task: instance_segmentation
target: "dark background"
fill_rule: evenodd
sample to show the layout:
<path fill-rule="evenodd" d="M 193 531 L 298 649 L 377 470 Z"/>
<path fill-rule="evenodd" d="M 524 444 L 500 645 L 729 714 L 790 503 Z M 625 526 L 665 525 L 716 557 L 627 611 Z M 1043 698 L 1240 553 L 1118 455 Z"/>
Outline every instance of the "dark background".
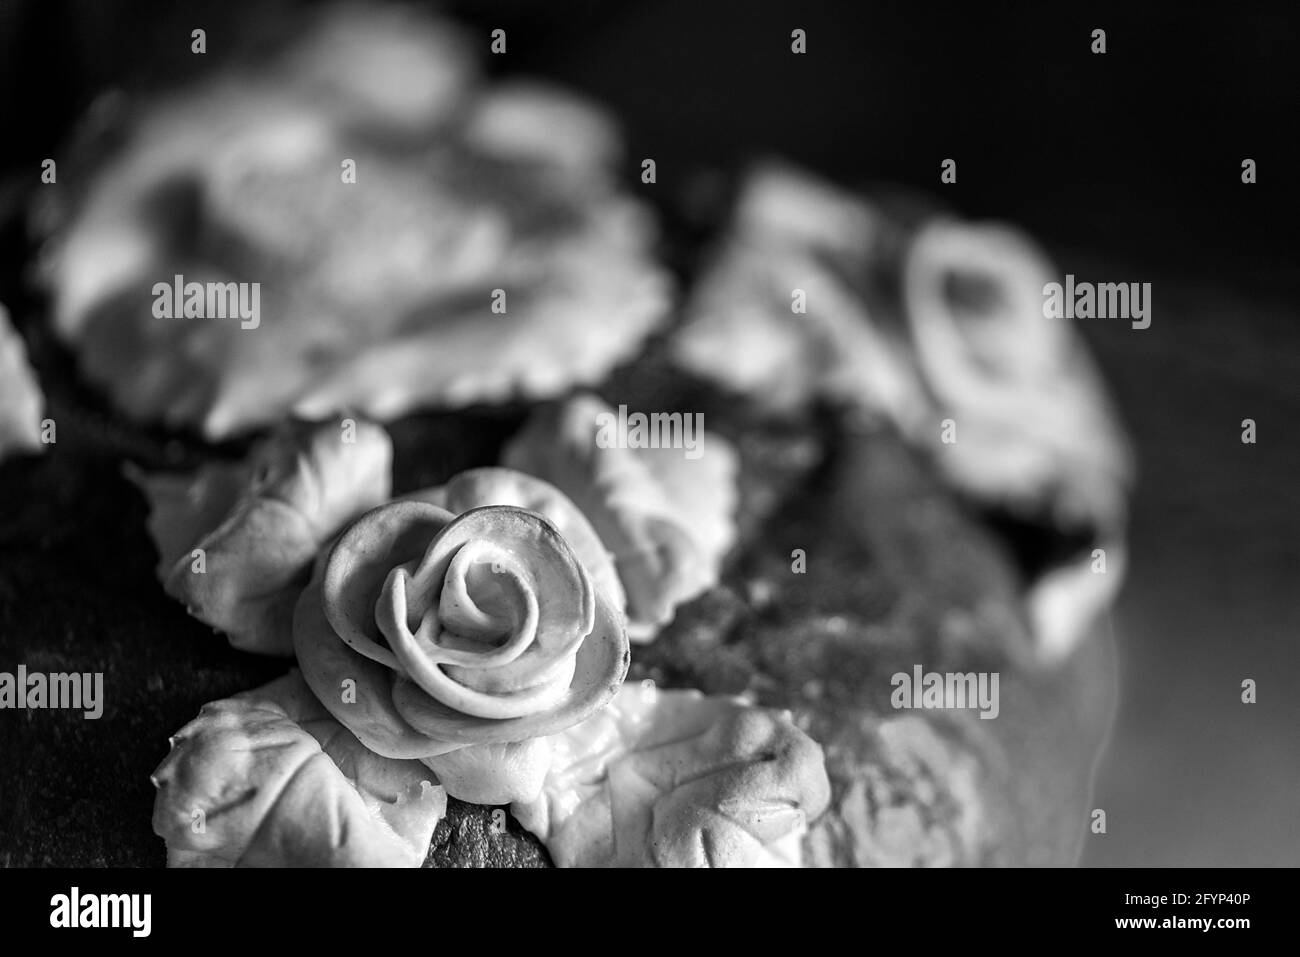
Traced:
<path fill-rule="evenodd" d="M 1100 764 L 1095 805 L 1108 811 L 1109 834 L 1090 838 L 1085 864 L 1300 864 L 1300 429 L 1300 328 L 1297 324 L 1296 126 L 1300 9 L 1290 4 L 1135 4 L 717 3 L 671 2 L 483 2 L 445 5 L 481 34 L 487 69 L 553 76 L 615 109 L 630 139 L 627 183 L 665 207 L 680 208 L 696 172 L 730 173 L 751 156 L 777 153 L 852 185 L 897 184 L 945 201 L 966 215 L 1010 219 L 1043 240 L 1062 269 L 1086 279 L 1153 283 L 1153 325 L 1142 332 L 1114 320 L 1081 321 L 1137 444 L 1142 477 L 1135 498 L 1130 579 L 1112 620 L 1122 666 L 1121 705 L 1111 747 Z M 150 0 L 0 0 L 0 197 L 9 208 L 38 182 L 40 159 L 55 155 L 72 122 L 96 92 L 114 83 L 173 85 L 212 67 L 238 35 L 239 4 Z M 0 302 L 24 303 L 17 267 L 29 249 L 14 218 L 6 217 L 0 253 L 7 259 Z M 643 188 L 635 177 L 642 157 L 656 158 L 659 183 Z M 489 30 L 507 29 L 509 54 L 486 56 Z M 208 31 L 208 57 L 189 53 L 189 31 L 200 25 Z M 938 166 L 946 156 L 958 160 L 958 184 L 940 185 Z M 1242 185 L 1239 166 L 1246 156 L 1258 161 L 1258 184 Z M 1260 704 L 1240 704 L 1240 681 L 1258 680 Z M 807 30 L 808 54 L 790 53 L 790 30 Z M 1240 421 L 1258 422 L 1258 445 L 1240 443 Z M 1092 55 L 1090 33 L 1107 30 L 1107 54 Z"/>

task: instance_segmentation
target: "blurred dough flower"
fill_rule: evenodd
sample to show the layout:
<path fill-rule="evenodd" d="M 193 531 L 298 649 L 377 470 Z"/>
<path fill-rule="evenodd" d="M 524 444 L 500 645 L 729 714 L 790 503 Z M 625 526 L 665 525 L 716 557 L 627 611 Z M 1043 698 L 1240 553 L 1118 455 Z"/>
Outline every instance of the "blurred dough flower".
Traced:
<path fill-rule="evenodd" d="M 502 464 L 547 480 L 566 494 L 590 520 L 613 559 L 627 597 L 628 626 L 634 640 L 650 640 L 656 629 L 671 620 L 676 608 L 716 584 L 722 561 L 735 539 L 737 455 L 724 438 L 710 433 L 697 458 L 688 457 L 679 447 L 639 448 L 617 442 L 605 448 L 597 441 L 603 416 L 616 417 L 615 411 L 594 395 L 584 394 L 537 412 L 503 451 Z"/>
<path fill-rule="evenodd" d="M 150 502 L 149 530 L 160 553 L 158 574 L 168 594 L 182 602 L 196 618 L 225 633 L 234 647 L 255 652 L 286 655 L 292 652 L 291 622 L 294 604 L 322 547 L 355 517 L 390 498 L 392 444 L 385 430 L 373 424 L 348 419 L 316 425 L 288 424 L 254 446 L 247 462 L 207 464 L 192 476 L 146 475 L 133 467 L 127 473 L 141 486 Z"/>
<path fill-rule="evenodd" d="M 318 419 L 350 407 L 376 418 L 391 418 L 413 408 L 554 395 L 577 383 L 593 382 L 635 351 L 667 311 L 668 278 L 648 253 L 655 232 L 646 210 L 616 190 L 612 173 L 619 145 L 608 119 L 585 102 L 533 83 L 481 86 L 460 38 L 443 24 L 402 9 L 340 6 L 317 14 L 271 65 L 235 67 L 189 89 L 151 100 L 101 105 L 71 157 L 79 165 L 37 210 L 37 227 L 49 236 L 40 270 L 52 294 L 55 328 L 79 352 L 82 370 L 128 414 L 221 437 L 294 414 Z M 255 329 L 217 318 L 155 318 L 152 287 L 180 275 L 188 283 L 259 282 L 260 316 Z"/>
<path fill-rule="evenodd" d="M 801 866 L 801 839 L 808 824 L 827 807 L 831 794 L 821 748 L 793 724 L 788 713 L 749 706 L 737 699 L 708 697 L 692 691 L 660 691 L 650 683 L 628 682 L 609 706 L 552 739 L 554 759 L 538 799 L 513 806 L 515 817 L 544 841 L 555 863 L 562 867 L 616 866 L 695 867 Z"/>
<path fill-rule="evenodd" d="M 172 741 L 173 749 L 151 777 L 157 789 L 153 820 L 154 831 L 166 841 L 168 866 L 214 867 L 245 866 L 315 866 L 418 867 L 425 859 L 432 834 L 446 807 L 446 792 L 431 783 L 429 770 L 418 762 L 393 760 L 372 753 L 327 713 L 295 671 L 257 690 L 205 705 Z"/>
<path fill-rule="evenodd" d="M 1028 586 L 1027 609 L 1043 651 L 1050 659 L 1065 654 L 1090 626 L 1117 588 L 1131 470 L 1130 451 L 1105 389 L 1082 343 L 1064 319 L 1044 316 L 1043 287 L 1053 279 L 1048 261 L 1032 243 L 1009 227 L 935 217 L 906 222 L 868 201 L 784 166 L 756 169 L 741 192 L 731 229 L 685 305 L 685 321 L 670 346 L 679 365 L 781 413 L 824 398 L 854 407 L 865 416 L 889 422 L 908 440 L 930 454 L 940 472 L 960 491 L 978 502 L 1087 540 L 1088 547 Z M 1113 574 L 1091 575 L 1092 544 L 1114 553 Z M 958 441 L 945 441 L 944 419 L 955 422 Z"/>
<path fill-rule="evenodd" d="M 5 308 L 0 304 L 0 462 L 11 452 L 28 452 L 41 450 L 41 414 L 44 398 L 35 375 L 29 364 L 26 349 L 22 339 L 11 324 Z"/>

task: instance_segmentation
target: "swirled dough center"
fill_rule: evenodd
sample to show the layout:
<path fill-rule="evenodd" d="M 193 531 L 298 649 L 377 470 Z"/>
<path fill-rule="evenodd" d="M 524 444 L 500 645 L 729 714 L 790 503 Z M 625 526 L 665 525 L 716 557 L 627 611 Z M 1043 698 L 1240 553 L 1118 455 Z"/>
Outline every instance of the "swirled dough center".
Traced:
<path fill-rule="evenodd" d="M 421 560 L 396 567 L 386 579 L 376 607 L 376 620 L 404 673 L 435 700 L 461 713 L 488 718 L 515 718 L 539 713 L 556 706 L 568 692 L 576 668 L 576 649 L 584 632 L 565 619 L 583 616 L 584 583 L 567 581 L 548 566 L 546 551 L 476 537 L 436 540 Z"/>

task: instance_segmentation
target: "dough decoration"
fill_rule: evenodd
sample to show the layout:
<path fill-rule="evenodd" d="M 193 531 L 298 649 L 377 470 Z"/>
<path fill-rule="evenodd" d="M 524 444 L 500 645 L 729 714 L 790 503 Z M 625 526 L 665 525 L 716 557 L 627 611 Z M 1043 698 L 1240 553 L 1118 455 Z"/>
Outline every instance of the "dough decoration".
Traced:
<path fill-rule="evenodd" d="M 434 829 L 446 812 L 446 794 L 420 762 L 388 759 L 367 749 L 320 705 L 296 670 L 262 688 L 207 705 L 172 740 L 172 750 L 151 777 L 157 790 L 152 827 L 166 842 L 169 867 L 296 866 L 418 867 L 425 859 Z"/>
<path fill-rule="evenodd" d="M 798 867 L 802 862 L 801 840 L 808 826 L 829 804 L 830 789 L 821 748 L 792 723 L 789 713 L 750 706 L 737 698 L 707 697 L 695 691 L 662 691 L 649 682 L 628 682 L 609 706 L 552 739 L 553 762 L 537 800 L 512 806 L 517 820 L 543 840 L 557 866 L 678 867 Z"/>
<path fill-rule="evenodd" d="M 555 486 L 533 475 L 511 468 L 482 467 L 463 471 L 441 486 L 416 492 L 402 498 L 427 502 L 449 510 L 454 514 L 489 505 L 512 506 L 539 513 L 552 522 L 588 572 L 594 587 L 603 592 L 614 608 L 625 609 L 626 597 L 612 558 L 588 518 L 578 506 Z"/>
<path fill-rule="evenodd" d="M 429 502 L 407 500 L 376 508 L 351 526 L 320 561 L 295 610 L 293 629 L 295 648 L 305 679 L 328 709 L 370 748 L 390 757 L 423 759 L 452 796 L 475 803 L 506 803 L 535 796 L 550 757 L 541 739 L 583 719 L 609 701 L 623 680 L 630 660 L 622 613 L 592 584 L 589 574 L 553 523 L 540 514 L 509 506 L 484 506 L 456 515 Z M 356 695 L 340 694 L 351 680 Z"/>
<path fill-rule="evenodd" d="M 248 462 L 205 467 L 192 477 L 133 475 L 151 500 L 150 530 L 160 551 L 159 574 L 167 591 L 202 621 L 226 632 L 235 647 L 270 654 L 295 653 L 306 680 L 330 712 L 373 750 L 394 758 L 425 760 L 454 796 L 477 803 L 503 803 L 534 795 L 547 766 L 547 751 L 538 740 L 587 716 L 614 695 L 629 664 L 621 584 L 595 532 L 575 505 L 544 481 L 505 469 L 472 469 L 442 486 L 390 501 L 391 440 L 381 426 L 345 418 L 342 422 L 287 425 L 255 447 Z"/>
<path fill-rule="evenodd" d="M 5 307 L 0 304 L 0 461 L 13 453 L 37 452 L 44 448 L 41 439 L 43 395 L 36 376 L 29 363 L 26 348 L 22 339 L 12 325 Z"/>
<path fill-rule="evenodd" d="M 1128 491 L 1132 483 L 1132 454 L 1090 355 L 1064 319 L 1044 316 L 1043 288 L 1054 279 L 1048 261 L 1024 237 L 1007 227 L 967 225 L 938 219 L 922 227 L 913 238 L 903 272 L 907 316 L 922 373 L 942 413 L 960 424 L 961 440 L 943 445 L 939 430 L 931 429 L 927 440 L 941 473 L 970 497 L 1054 522 L 1061 528 L 1087 529 L 1088 543 L 1080 552 L 1051 566 L 1026 585 L 1025 610 L 1043 658 L 1052 663 L 1064 658 L 1086 637 L 1117 595 L 1126 564 L 1125 533 Z M 1098 548 L 1106 556 L 1102 574 L 1094 567 Z"/>
<path fill-rule="evenodd" d="M 389 500 L 391 445 L 385 430 L 369 422 L 347 421 L 286 425 L 255 447 L 246 462 L 207 466 L 191 477 L 136 475 L 154 505 L 149 527 L 160 550 L 159 573 L 168 591 L 246 650 L 282 653 L 290 643 L 301 670 L 262 690 L 207 706 L 160 769 L 156 830 L 167 839 L 172 864 L 418 862 L 402 842 L 424 836 L 436 821 L 417 788 L 418 815 L 402 803 L 418 767 L 427 770 L 446 794 L 475 804 L 513 804 L 561 863 L 797 865 L 803 823 L 827 805 L 827 783 L 820 750 L 781 713 L 688 692 L 664 692 L 624 683 L 630 659 L 624 610 L 632 589 L 658 583 L 630 577 L 606 543 L 580 505 L 544 479 L 510 468 L 474 468 L 439 486 Z M 559 473 L 585 477 L 600 494 L 578 485 L 584 501 L 609 509 L 595 519 L 638 529 L 636 511 L 655 495 L 653 520 L 690 531 L 688 560 L 717 563 L 728 539 L 734 453 L 714 439 L 702 460 L 727 477 L 686 505 L 693 483 L 666 459 L 625 459 L 606 475 L 591 447 L 588 414 L 603 407 L 592 398 L 561 407 L 566 445 Z M 253 794 L 205 836 L 187 833 L 192 807 L 225 807 L 232 792 Z M 383 821 L 363 829 L 339 823 L 363 810 Z M 312 797 L 299 790 L 318 775 L 325 793 Z M 542 425 L 527 435 L 534 452 L 546 436 Z M 310 760 L 313 777 L 299 781 L 294 769 Z M 585 456 L 598 474 L 571 472 Z M 203 573 L 193 571 L 195 547 L 206 557 Z M 321 762 L 317 742 L 338 765 Z"/>
<path fill-rule="evenodd" d="M 149 530 L 160 552 L 158 575 L 169 595 L 184 603 L 193 616 L 227 635 L 233 647 L 265 654 L 292 654 L 291 623 L 293 607 L 321 548 L 351 520 L 390 498 L 392 448 L 387 432 L 376 425 L 351 419 L 314 425 L 287 424 L 256 445 L 246 462 L 208 464 L 191 476 L 147 475 L 137 469 L 127 470 L 150 501 Z"/>
<path fill-rule="evenodd" d="M 592 383 L 633 352 L 666 315 L 670 281 L 648 253 L 656 232 L 647 210 L 616 189 L 613 172 L 620 144 L 610 119 L 583 100 L 536 83 L 482 84 L 461 37 L 444 24 L 401 9 L 331 7 L 289 33 L 295 38 L 268 65 L 233 67 L 187 90 L 152 100 L 109 99 L 96 108 L 69 162 L 81 164 L 72 186 L 42 197 L 34 218 L 47 238 L 39 271 L 51 294 L 56 329 L 78 352 L 83 371 L 131 417 L 200 429 L 207 438 L 222 438 L 293 415 L 322 419 L 349 408 L 385 420 L 415 408 L 555 395 L 576 383 Z M 160 318 L 154 288 L 158 284 L 257 284 L 258 317 L 245 321 L 212 317 Z"/>
<path fill-rule="evenodd" d="M 695 459 L 674 448 L 601 447 L 598 438 L 601 423 L 617 417 L 614 410 L 594 395 L 582 394 L 537 412 L 503 451 L 502 462 L 508 467 L 539 476 L 559 488 L 586 514 L 612 557 L 626 595 L 630 637 L 641 642 L 651 640 L 657 629 L 671 620 L 676 608 L 716 584 L 724 556 L 735 540 L 736 478 L 738 463 L 736 452 L 722 437 L 710 434 Z"/>
<path fill-rule="evenodd" d="M 1091 359 L 1065 319 L 1044 315 L 1043 287 L 1053 279 L 1050 264 L 1035 246 L 1010 227 L 934 217 L 907 224 L 872 203 L 789 168 L 769 165 L 752 174 L 737 204 L 733 225 L 685 307 L 685 322 L 670 347 L 678 364 L 781 414 L 823 398 L 849 406 L 866 417 L 888 421 L 911 443 L 926 450 L 949 483 L 975 501 L 1072 532 L 1085 531 L 1091 545 L 1026 586 L 1026 609 L 1044 657 L 1054 661 L 1069 653 L 1112 599 L 1122 575 L 1109 573 L 1088 580 L 1094 547 L 1104 548 L 1122 567 L 1127 495 L 1132 478 L 1131 452 Z M 958 440 L 945 440 L 945 421 L 952 421 Z"/>
<path fill-rule="evenodd" d="M 256 445 L 246 462 L 208 464 L 191 477 L 129 473 L 148 496 L 163 588 L 243 651 L 297 656 L 298 668 L 265 687 L 203 706 L 155 772 L 154 824 L 172 866 L 420 866 L 451 797 L 507 805 L 562 866 L 799 866 L 824 836 L 806 828 L 831 802 L 823 751 L 785 712 L 626 679 L 630 637 L 648 641 L 684 604 L 713 586 L 735 538 L 737 454 L 717 436 L 699 461 L 674 450 L 600 446 L 597 421 L 614 410 L 585 394 L 538 411 L 503 453 L 503 468 L 471 469 L 439 487 L 392 498 L 390 438 L 369 422 L 286 425 Z M 604 377 L 663 323 L 672 284 L 650 254 L 655 229 L 647 210 L 615 188 L 620 139 L 606 116 L 582 100 L 535 83 L 481 83 L 462 37 L 413 11 L 338 4 L 316 15 L 269 66 L 236 66 L 177 95 L 102 101 L 87 124 L 65 188 L 42 194 L 35 213 L 57 332 L 77 351 L 83 371 L 129 415 L 223 438 L 294 416 L 321 419 L 348 409 L 387 419 L 417 408 L 554 397 Z M 1041 253 L 1013 230 L 938 218 L 901 224 L 870 203 L 788 170 L 757 172 L 671 346 L 678 363 L 781 413 L 827 398 L 892 423 L 967 497 L 1088 530 L 1109 553 L 1109 576 L 1090 575 L 1087 560 L 1057 565 L 1026 585 L 1026 610 L 1047 656 L 1065 655 L 1111 597 L 1120 577 L 1130 456 L 1092 365 L 1068 326 L 1042 314 L 1041 288 L 1052 276 Z M 40 391 L 20 340 L 0 307 L 0 452 L 39 448 Z M 250 325 L 205 316 L 162 318 L 151 306 L 157 282 L 256 284 L 266 313 Z M 903 718 L 880 726 L 880 751 L 893 765 L 949 774 L 966 809 L 977 761 L 956 764 L 926 724 Z M 888 781 L 863 777 L 841 800 L 862 818 L 882 803 L 878 861 L 903 861 L 930 825 L 919 808 L 892 800 Z M 963 859 L 980 816 L 965 809 L 947 859 Z M 942 418 L 960 425 L 961 442 L 940 440 Z"/>

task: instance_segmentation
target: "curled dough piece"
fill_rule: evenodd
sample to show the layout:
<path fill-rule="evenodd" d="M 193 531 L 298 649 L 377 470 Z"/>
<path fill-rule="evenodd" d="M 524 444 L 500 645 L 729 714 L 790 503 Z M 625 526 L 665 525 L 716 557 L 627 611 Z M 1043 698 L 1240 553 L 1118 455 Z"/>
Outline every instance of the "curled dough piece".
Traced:
<path fill-rule="evenodd" d="M 1044 309 L 1044 288 L 1055 276 L 1044 254 L 1012 227 L 949 218 L 886 215 L 886 207 L 787 167 L 769 165 L 755 170 L 744 185 L 730 228 L 684 307 L 685 319 L 671 345 L 676 363 L 776 412 L 787 412 L 827 398 L 869 419 L 887 422 L 913 445 L 926 450 L 952 489 L 984 506 L 1041 526 L 1072 547 L 1082 541 L 1087 547 L 1044 568 L 1031 569 L 1025 585 L 1025 608 L 1043 658 L 1058 661 L 1089 633 L 1121 582 L 1117 571 L 1089 580 L 1095 548 L 1121 552 L 1132 476 L 1131 452 L 1116 414 L 1084 344 L 1065 319 Z"/>
<path fill-rule="evenodd" d="M 687 449 L 669 446 L 645 447 L 634 441 L 616 441 L 621 414 L 593 395 L 581 394 L 555 406 L 539 410 L 502 452 L 503 465 L 544 478 L 565 493 L 586 515 L 612 557 L 626 596 L 630 635 L 637 640 L 650 640 L 658 628 L 671 620 L 676 608 L 716 584 L 724 557 L 735 539 L 737 454 L 728 442 L 717 435 L 694 434 L 696 456 Z M 682 423 L 691 413 L 674 413 Z"/>
<path fill-rule="evenodd" d="M 11 324 L 4 306 L 0 304 L 0 462 L 11 452 L 32 452 L 41 450 L 41 414 L 44 398 L 34 372 L 29 365 L 25 344 Z"/>
<path fill-rule="evenodd" d="M 543 840 L 558 866 L 744 867 L 801 866 L 801 835 L 830 802 L 830 789 L 821 748 L 793 724 L 788 713 L 749 706 L 737 699 L 707 697 L 695 691 L 660 691 L 650 683 L 628 682 L 611 704 L 583 722 L 552 738 L 552 764 L 538 800 L 513 806 L 515 817 Z"/>
<path fill-rule="evenodd" d="M 166 841 L 169 867 L 310 866 L 418 867 L 424 861 L 434 829 L 445 813 L 446 794 L 420 762 L 391 760 L 370 752 L 320 705 L 296 670 L 259 689 L 209 704 L 172 739 L 172 751 L 151 777 L 156 789 L 153 830 Z"/>
<path fill-rule="evenodd" d="M 594 586 L 605 593 L 614 607 L 625 608 L 626 597 L 611 556 L 591 523 L 577 505 L 555 486 L 546 481 L 516 469 L 485 467 L 458 472 L 446 485 L 413 493 L 404 498 L 429 502 L 459 514 L 474 508 L 493 505 L 512 506 L 540 513 L 554 524 L 586 569 Z"/>
<path fill-rule="evenodd" d="M 958 488 L 976 500 L 1067 529 L 1083 530 L 1088 537 L 1079 551 L 1042 569 L 1026 584 L 1025 609 L 1041 657 L 1049 663 L 1064 659 L 1089 633 L 1117 595 L 1125 567 L 1124 533 L 1133 468 L 1131 450 L 1091 358 L 1064 318 L 1044 309 L 1044 289 L 1054 276 L 1046 258 L 1018 232 L 1005 227 L 937 219 L 921 227 L 911 239 L 903 271 L 905 310 L 921 369 L 941 415 L 950 419 L 958 433 L 956 441 L 944 441 L 934 422 L 913 432 L 917 441 L 928 446 L 940 471 Z"/>
<path fill-rule="evenodd" d="M 984 500 L 1047 504 L 1063 522 L 1086 522 L 1109 534 L 1123 527 L 1131 472 L 1130 452 L 1093 363 L 1065 318 L 1046 314 L 1043 291 L 1054 275 L 1046 258 L 1025 237 L 1009 227 L 936 219 L 921 227 L 912 238 L 903 269 L 905 311 L 921 371 L 943 414 L 951 415 L 961 431 L 959 441 L 940 444 L 938 428 L 925 432 L 940 467 L 964 490 Z"/>
<path fill-rule="evenodd" d="M 127 472 L 145 492 L 151 507 L 149 529 L 160 554 L 158 573 L 167 593 L 183 603 L 193 616 L 226 634 L 234 648 L 266 654 L 292 653 L 292 609 L 321 547 L 352 519 L 389 498 L 392 444 L 385 430 L 373 424 L 347 419 L 316 424 L 288 424 L 257 445 L 243 463 L 206 464 L 191 476 L 147 475 L 133 468 Z"/>

